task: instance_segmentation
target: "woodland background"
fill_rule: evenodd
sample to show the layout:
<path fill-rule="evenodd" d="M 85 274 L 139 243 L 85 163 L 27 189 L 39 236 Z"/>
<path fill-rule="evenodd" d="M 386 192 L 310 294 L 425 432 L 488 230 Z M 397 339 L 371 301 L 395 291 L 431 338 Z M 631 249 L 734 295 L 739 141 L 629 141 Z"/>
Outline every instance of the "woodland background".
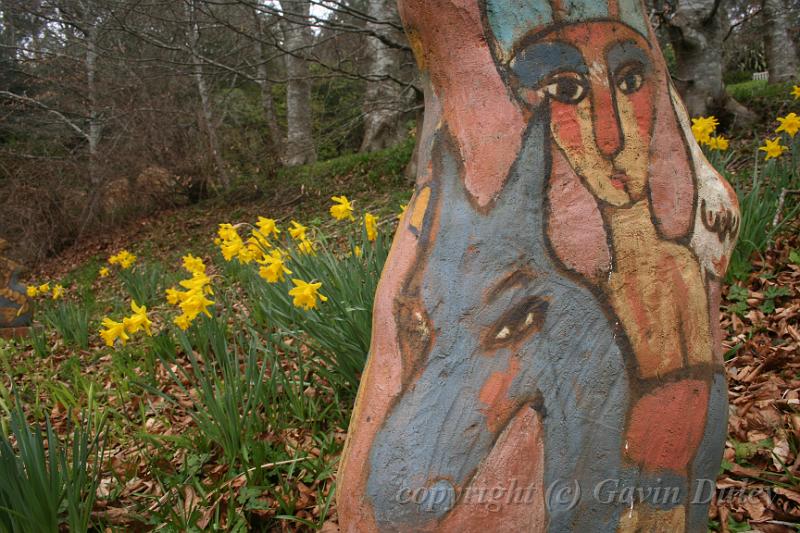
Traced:
<path fill-rule="evenodd" d="M 0 237 L 12 242 L 13 256 L 33 265 L 90 235 L 160 209 L 194 203 L 210 196 L 232 193 L 251 199 L 280 189 L 283 169 L 344 155 L 385 149 L 413 136 L 424 109 L 414 61 L 400 23 L 394 0 L 1 0 L 0 5 Z M 724 132 L 753 134 L 752 128 L 773 113 L 746 84 L 737 92 L 725 87 L 750 80 L 754 72 L 768 71 L 770 85 L 797 77 L 800 36 L 800 0 L 648 0 L 651 15 L 674 78 L 693 116 L 716 115 Z M 415 169 L 406 169 L 411 181 Z"/>

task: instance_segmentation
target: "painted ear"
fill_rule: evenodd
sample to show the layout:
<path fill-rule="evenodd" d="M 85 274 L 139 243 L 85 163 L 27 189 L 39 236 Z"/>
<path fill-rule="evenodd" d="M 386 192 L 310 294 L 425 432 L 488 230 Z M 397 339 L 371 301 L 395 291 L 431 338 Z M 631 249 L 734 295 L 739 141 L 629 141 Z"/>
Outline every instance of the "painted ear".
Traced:
<path fill-rule="evenodd" d="M 655 106 L 655 118 L 650 147 L 649 168 L 649 181 L 650 197 L 656 224 L 660 234 L 667 239 L 679 239 L 687 236 L 692 229 L 696 192 L 696 180 L 688 146 L 689 139 L 686 139 L 680 127 L 676 111 L 672 103 L 671 87 L 667 84 L 668 89 L 657 91 Z"/>
<path fill-rule="evenodd" d="M 428 78 L 436 95 L 443 103 L 443 119 L 455 139 L 465 166 L 464 178 L 465 186 L 479 206 L 485 206 L 491 202 L 503 187 L 509 170 L 520 150 L 526 122 L 522 109 L 511 94 L 500 74 L 486 38 L 480 9 L 477 0 L 454 0 L 446 2 L 433 2 L 426 0 L 405 0 L 399 5 L 401 17 L 405 22 L 420 69 Z"/>

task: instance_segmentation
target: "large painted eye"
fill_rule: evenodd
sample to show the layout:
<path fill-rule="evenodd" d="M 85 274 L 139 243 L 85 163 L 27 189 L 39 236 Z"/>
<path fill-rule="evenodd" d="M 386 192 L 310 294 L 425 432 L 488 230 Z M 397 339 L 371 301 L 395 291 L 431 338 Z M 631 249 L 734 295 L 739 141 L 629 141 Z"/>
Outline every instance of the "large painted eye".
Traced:
<path fill-rule="evenodd" d="M 635 62 L 623 65 L 614 73 L 615 82 L 620 91 L 626 94 L 630 94 L 636 92 L 642 87 L 644 80 L 644 67 L 641 63 Z"/>
<path fill-rule="evenodd" d="M 547 79 L 543 85 L 544 92 L 551 97 L 561 102 L 574 105 L 584 99 L 589 89 L 589 85 L 585 77 L 580 74 L 573 72 L 562 72 L 554 75 Z"/>

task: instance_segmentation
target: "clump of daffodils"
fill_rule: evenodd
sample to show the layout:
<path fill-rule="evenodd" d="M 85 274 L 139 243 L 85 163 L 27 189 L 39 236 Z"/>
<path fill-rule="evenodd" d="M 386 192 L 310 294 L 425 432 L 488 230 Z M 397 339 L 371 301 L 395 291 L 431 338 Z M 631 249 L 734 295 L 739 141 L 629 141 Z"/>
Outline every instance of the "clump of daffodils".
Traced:
<path fill-rule="evenodd" d="M 121 269 L 126 270 L 132 267 L 136 261 L 137 257 L 133 254 L 126 250 L 123 250 L 118 253 L 109 257 L 108 262 L 112 265 L 118 265 Z"/>
<path fill-rule="evenodd" d="M 59 284 L 54 285 L 51 290 L 50 282 L 39 285 L 28 285 L 26 288 L 26 295 L 30 298 L 45 297 L 49 297 L 53 300 L 58 300 L 64 297 L 65 291 L 64 287 Z"/>
<path fill-rule="evenodd" d="M 179 284 L 184 290 L 173 288 L 166 289 L 166 297 L 168 302 L 179 307 L 182 313 L 174 319 L 174 323 L 182 330 L 187 330 L 195 319 L 201 314 L 211 317 L 209 309 L 215 302 L 206 297 L 214 294 L 211 285 L 211 280 L 206 274 L 206 267 L 201 259 L 190 254 L 183 257 L 183 268 L 191 274 L 191 278 L 180 281 Z"/>
<path fill-rule="evenodd" d="M 723 136 L 719 135 L 714 135 L 719 124 L 718 120 L 713 116 L 703 117 L 692 118 L 692 132 L 694 137 L 701 146 L 706 146 L 713 150 L 726 151 L 729 147 L 729 140 Z"/>
<path fill-rule="evenodd" d="M 108 317 L 104 317 L 101 323 L 100 335 L 108 347 L 113 347 L 118 339 L 124 345 L 130 338 L 130 336 L 142 331 L 148 336 L 152 336 L 152 323 L 147 314 L 147 307 L 138 305 L 135 301 L 131 301 L 131 308 L 132 314 L 126 317 L 121 321 L 116 321 Z"/>

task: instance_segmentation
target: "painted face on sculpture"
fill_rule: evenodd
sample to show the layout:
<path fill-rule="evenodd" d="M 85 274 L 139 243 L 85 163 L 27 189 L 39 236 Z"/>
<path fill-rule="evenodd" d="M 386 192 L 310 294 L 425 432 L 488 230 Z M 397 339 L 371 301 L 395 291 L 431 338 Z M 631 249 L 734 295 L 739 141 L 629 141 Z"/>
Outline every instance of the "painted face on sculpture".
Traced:
<path fill-rule="evenodd" d="M 586 24 L 566 26 L 522 42 L 510 63 L 515 88 L 522 101 L 536 112 L 543 105 L 549 105 L 552 136 L 561 151 L 595 197 L 611 206 L 624 206 L 643 199 L 646 190 L 648 169 L 648 156 L 653 120 L 653 106 L 658 76 L 647 44 L 640 34 L 623 24 L 615 22 L 595 22 Z"/>

